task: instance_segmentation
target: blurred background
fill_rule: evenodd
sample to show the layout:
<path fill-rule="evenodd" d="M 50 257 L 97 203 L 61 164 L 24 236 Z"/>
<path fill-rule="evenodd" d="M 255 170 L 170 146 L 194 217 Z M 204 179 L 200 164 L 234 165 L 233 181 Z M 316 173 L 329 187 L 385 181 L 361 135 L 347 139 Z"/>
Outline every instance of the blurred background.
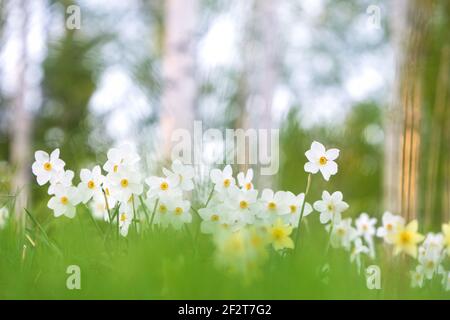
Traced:
<path fill-rule="evenodd" d="M 364 211 L 379 218 L 385 210 L 420 220 L 425 228 L 437 229 L 443 220 L 450 220 L 450 111 L 449 106 L 450 0 L 145 0 L 0 0 L 0 206 L 15 204 L 17 218 L 23 216 L 23 207 L 31 207 L 38 215 L 50 215 L 46 205 L 48 198 L 30 176 L 34 150 L 50 151 L 58 146 L 68 167 L 76 172 L 81 168 L 105 161 L 107 148 L 128 141 L 137 145 L 148 168 L 168 156 L 171 132 L 178 128 L 190 128 L 194 119 L 203 121 L 203 128 L 275 128 L 280 130 L 280 169 L 278 175 L 259 179 L 260 185 L 296 192 L 304 192 L 306 177 L 303 168 L 306 159 L 304 153 L 314 139 L 341 150 L 340 171 L 327 185 L 320 179 L 313 179 L 312 194 L 319 199 L 321 190 L 342 191 L 351 207 L 348 214 L 356 215 Z"/>

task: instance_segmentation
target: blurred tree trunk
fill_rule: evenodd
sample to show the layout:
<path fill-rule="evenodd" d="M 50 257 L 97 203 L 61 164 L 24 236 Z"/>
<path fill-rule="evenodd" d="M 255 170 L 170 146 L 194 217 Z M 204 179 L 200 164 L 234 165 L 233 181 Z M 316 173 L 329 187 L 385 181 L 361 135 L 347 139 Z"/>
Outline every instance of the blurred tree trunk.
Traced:
<path fill-rule="evenodd" d="M 15 206 L 15 211 L 17 220 L 20 226 L 24 224 L 24 209 L 27 204 L 29 193 L 30 147 L 31 116 L 26 107 L 26 97 L 27 85 L 26 81 L 27 59 L 27 46 L 28 24 L 29 15 L 28 14 L 26 0 L 21 0 L 19 6 L 22 18 L 20 29 L 20 39 L 21 43 L 19 64 L 17 70 L 17 84 L 16 93 L 12 102 L 11 141 L 10 149 L 11 161 L 14 168 L 14 174 L 11 183 L 12 192 L 16 195 Z"/>
<path fill-rule="evenodd" d="M 258 0 L 253 3 L 253 7 L 248 28 L 248 40 L 245 49 L 246 64 L 248 68 L 246 75 L 248 94 L 246 103 L 243 107 L 244 113 L 242 119 L 244 128 L 263 129 L 271 129 L 275 127 L 272 119 L 274 94 L 279 77 L 279 57 L 280 45 L 278 29 L 278 19 L 277 10 L 278 4 L 276 0 Z M 260 187 L 268 187 L 271 185 L 273 176 L 258 176 L 258 182 Z"/>
<path fill-rule="evenodd" d="M 449 23 L 449 3 L 444 0 L 424 1 L 416 0 L 408 1 L 395 1 L 392 24 L 397 62 L 397 78 L 393 102 L 387 114 L 386 125 L 385 168 L 385 201 L 386 209 L 402 214 L 407 220 L 418 218 L 424 222 L 426 228 L 439 225 L 443 221 L 444 210 L 448 210 L 448 184 L 445 175 L 449 173 L 448 131 L 450 112 L 448 112 L 449 74 L 449 39 L 447 34 Z"/>
<path fill-rule="evenodd" d="M 168 0 L 164 2 L 164 34 L 163 57 L 163 78 L 164 84 L 161 103 L 162 109 L 160 115 L 160 124 L 161 124 L 164 153 L 166 159 L 170 159 L 171 148 L 172 144 L 171 139 L 173 131 L 177 129 L 183 129 L 192 130 L 194 117 L 194 106 L 196 102 L 196 95 L 197 91 L 195 73 L 196 27 L 198 0 Z"/>

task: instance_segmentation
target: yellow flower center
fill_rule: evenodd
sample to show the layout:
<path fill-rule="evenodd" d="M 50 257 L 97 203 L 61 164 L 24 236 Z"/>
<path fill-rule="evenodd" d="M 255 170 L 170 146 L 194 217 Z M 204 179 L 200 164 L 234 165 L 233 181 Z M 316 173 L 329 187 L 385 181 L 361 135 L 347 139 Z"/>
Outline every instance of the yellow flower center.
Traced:
<path fill-rule="evenodd" d="M 327 207 L 328 211 L 333 212 L 335 208 L 333 204 L 328 204 Z"/>
<path fill-rule="evenodd" d="M 69 201 L 67 197 L 66 196 L 62 196 L 60 200 L 63 205 L 67 205 Z"/>
<path fill-rule="evenodd" d="M 343 237 L 346 233 L 345 229 L 342 228 L 338 228 L 336 231 L 337 235 L 341 237 Z"/>
<path fill-rule="evenodd" d="M 297 211 L 297 206 L 293 205 L 290 205 L 290 210 L 292 214 L 296 213 Z"/>
<path fill-rule="evenodd" d="M 122 213 L 120 216 L 120 220 L 121 222 L 125 222 L 127 217 L 125 213 Z"/>
<path fill-rule="evenodd" d="M 272 202 L 269 202 L 267 206 L 269 208 L 267 209 L 274 210 L 275 210 L 277 206 L 275 202 L 271 201 Z"/>
<path fill-rule="evenodd" d="M 320 165 L 324 165 L 327 164 L 328 161 L 326 157 L 322 156 L 323 157 L 320 157 L 319 161 Z"/>
<path fill-rule="evenodd" d="M 113 170 L 114 173 L 117 173 L 118 171 L 118 165 L 114 165 Z"/>
<path fill-rule="evenodd" d="M 430 269 L 434 268 L 434 262 L 432 261 L 428 261 L 426 265 L 428 269 Z"/>
<path fill-rule="evenodd" d="M 231 185 L 231 180 L 229 179 L 225 179 L 223 182 L 223 186 L 227 188 Z"/>
<path fill-rule="evenodd" d="M 251 240 L 251 244 L 255 247 L 260 247 L 262 245 L 263 241 L 261 237 L 260 236 L 255 234 L 255 235 L 252 236 Z"/>
<path fill-rule="evenodd" d="M 251 190 L 252 188 L 252 184 L 251 183 L 247 183 L 245 186 L 246 191 L 247 190 Z"/>
<path fill-rule="evenodd" d="M 284 230 L 282 228 L 276 227 L 272 229 L 272 235 L 275 240 L 280 240 L 284 238 L 285 234 Z"/>
<path fill-rule="evenodd" d="M 180 207 L 176 207 L 175 210 L 175 214 L 177 215 L 181 215 L 183 213 L 183 209 Z"/>
<path fill-rule="evenodd" d="M 90 180 L 87 185 L 89 189 L 94 189 L 95 188 L 95 184 L 94 181 Z"/>
<path fill-rule="evenodd" d="M 166 191 L 169 187 L 168 183 L 164 181 L 164 183 L 163 181 L 160 185 L 160 189 L 164 191 Z"/>
<path fill-rule="evenodd" d="M 122 179 L 120 182 L 120 185 L 123 187 L 121 188 L 125 188 L 128 187 L 129 183 L 130 182 L 126 179 Z"/>
<path fill-rule="evenodd" d="M 50 162 L 45 162 L 43 166 L 44 170 L 49 171 L 53 170 L 52 169 L 52 166 Z"/>
<path fill-rule="evenodd" d="M 407 231 L 402 231 L 400 234 L 400 243 L 404 245 L 406 245 L 410 244 L 412 239 L 412 235 L 411 232 Z"/>
<path fill-rule="evenodd" d="M 389 223 L 389 224 L 386 225 L 386 229 L 389 231 L 392 231 L 393 229 L 393 225 Z"/>
<path fill-rule="evenodd" d="M 161 213 L 166 213 L 167 211 L 167 207 L 163 204 L 162 203 L 159 207 L 160 214 Z"/>
<path fill-rule="evenodd" d="M 248 202 L 243 200 L 242 202 L 241 200 L 239 205 L 241 209 L 247 209 L 249 205 Z"/>
<path fill-rule="evenodd" d="M 211 221 L 215 222 L 219 221 L 220 218 L 219 215 L 215 214 L 214 213 L 211 217 Z"/>

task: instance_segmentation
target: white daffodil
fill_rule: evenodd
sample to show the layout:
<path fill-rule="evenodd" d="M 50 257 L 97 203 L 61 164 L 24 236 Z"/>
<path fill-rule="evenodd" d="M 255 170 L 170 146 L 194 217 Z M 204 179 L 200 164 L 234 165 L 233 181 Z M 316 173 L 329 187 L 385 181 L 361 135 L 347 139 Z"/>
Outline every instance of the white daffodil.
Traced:
<path fill-rule="evenodd" d="M 116 173 L 118 174 L 111 176 L 112 189 L 111 191 L 114 198 L 121 202 L 128 202 L 132 195 L 140 195 L 143 190 L 143 186 L 141 183 L 141 178 L 139 173 L 134 171 L 122 169 Z"/>
<path fill-rule="evenodd" d="M 158 177 L 154 176 L 147 178 L 145 182 L 149 186 L 149 190 L 147 193 L 147 197 L 151 199 L 153 198 L 173 196 L 181 194 L 180 190 L 177 188 L 179 183 L 179 175 L 172 174 L 167 177 Z"/>
<path fill-rule="evenodd" d="M 334 160 L 338 159 L 339 153 L 339 149 L 332 149 L 326 150 L 324 146 L 321 143 L 314 141 L 311 146 L 310 150 L 307 150 L 305 154 L 309 162 L 305 163 L 304 170 L 309 173 L 315 174 L 320 171 L 327 182 L 331 176 L 336 174 L 338 170 L 337 164 Z"/>
<path fill-rule="evenodd" d="M 424 277 L 423 267 L 419 265 L 418 265 L 414 271 L 411 271 L 411 286 L 414 288 L 421 288 L 423 287 Z"/>
<path fill-rule="evenodd" d="M 107 208 L 105 197 L 102 191 L 97 191 L 92 198 L 93 200 L 90 204 L 90 208 L 93 216 L 95 219 L 102 220 L 109 222 L 108 207 Z"/>
<path fill-rule="evenodd" d="M 375 226 L 378 219 L 374 218 L 370 218 L 370 216 L 366 213 L 361 213 L 360 215 L 355 221 L 356 228 L 358 235 L 363 237 L 367 242 L 371 241 L 376 232 Z"/>
<path fill-rule="evenodd" d="M 235 223 L 231 217 L 230 208 L 222 204 L 217 205 L 212 205 L 205 208 L 199 209 L 198 212 L 202 220 L 200 228 L 201 232 L 207 234 L 212 234 L 220 228 L 224 229 L 228 229 Z"/>
<path fill-rule="evenodd" d="M 233 214 L 234 219 L 237 223 L 242 225 L 253 224 L 255 219 L 255 210 L 254 206 L 257 200 L 258 191 L 254 190 L 244 191 L 236 188 L 230 191 L 229 200 L 227 204 L 230 208 L 230 210 Z"/>
<path fill-rule="evenodd" d="M 385 242 L 390 243 L 391 243 L 390 238 L 391 238 L 393 234 L 395 234 L 399 226 L 404 226 L 405 222 L 402 216 L 394 215 L 393 214 L 387 211 L 383 214 L 382 221 L 383 225 L 377 229 L 377 233 L 376 234 L 377 236 L 383 238 Z"/>
<path fill-rule="evenodd" d="M 180 230 L 184 224 L 191 223 L 192 221 L 192 216 L 190 212 L 190 202 L 179 197 L 177 197 L 168 203 L 170 225 L 171 224 L 175 230 Z"/>
<path fill-rule="evenodd" d="M 37 177 L 37 181 L 39 185 L 43 185 L 52 180 L 58 173 L 64 169 L 65 163 L 60 158 L 59 160 L 60 150 L 56 148 L 50 155 L 43 151 L 35 151 L 35 161 L 32 166 L 32 170 L 33 174 Z"/>
<path fill-rule="evenodd" d="M 9 217 L 9 211 L 7 207 L 3 207 L 1 208 L 0 209 L 0 229 L 4 228 Z"/>
<path fill-rule="evenodd" d="M 100 166 L 96 165 L 91 172 L 89 169 L 82 169 L 80 173 L 80 177 L 81 181 L 78 187 L 82 201 L 83 203 L 87 203 L 94 195 L 97 192 L 101 191 L 101 187 L 104 181 L 105 177 L 102 175 Z"/>
<path fill-rule="evenodd" d="M 440 255 L 444 248 L 444 237 L 442 233 L 436 233 L 438 234 L 432 233 L 428 233 L 422 245 L 428 251 L 432 251 L 435 253 Z"/>
<path fill-rule="evenodd" d="M 347 218 L 342 220 L 341 220 L 333 225 L 328 225 L 327 228 L 332 228 L 330 242 L 333 247 L 337 248 L 341 247 L 349 251 L 351 246 L 352 241 L 356 238 L 357 234 L 356 229 L 352 227 L 352 218 Z"/>
<path fill-rule="evenodd" d="M 125 144 L 117 148 L 113 148 L 108 151 L 107 156 L 107 160 L 103 167 L 104 170 L 110 174 L 118 173 L 121 169 L 125 169 L 127 171 L 133 170 L 137 169 L 136 166 L 140 159 L 139 155 L 135 151 L 131 144 Z"/>
<path fill-rule="evenodd" d="M 171 206 L 171 202 L 173 202 L 173 197 L 168 195 L 157 198 L 149 199 L 148 206 L 150 208 L 155 208 L 155 213 L 153 223 L 159 227 L 166 228 L 170 225 L 171 221 L 171 214 L 170 210 Z"/>
<path fill-rule="evenodd" d="M 222 171 L 218 169 L 212 169 L 210 173 L 210 176 L 211 180 L 215 185 L 215 190 L 220 193 L 223 193 L 229 190 L 236 185 L 235 180 L 232 175 L 232 169 L 230 165 L 227 165 Z"/>
<path fill-rule="evenodd" d="M 283 219 L 293 227 L 298 227 L 301 211 L 305 197 L 304 193 L 300 193 L 300 194 L 296 196 L 291 192 L 286 192 L 285 202 L 289 209 L 291 214 L 283 215 Z M 303 213 L 303 217 L 308 216 L 313 210 L 312 206 L 306 202 L 304 208 Z"/>
<path fill-rule="evenodd" d="M 119 226 L 120 234 L 125 238 L 128 234 L 129 226 L 131 225 L 133 218 L 133 209 L 131 203 L 132 202 L 121 202 L 119 208 L 118 214 Z"/>
<path fill-rule="evenodd" d="M 116 205 L 118 202 L 117 198 L 115 198 L 113 193 L 114 187 L 114 183 L 111 178 L 111 175 L 105 177 L 103 182 L 102 185 L 102 189 L 101 191 L 106 197 L 108 204 L 109 209 L 113 209 Z"/>
<path fill-rule="evenodd" d="M 338 223 L 341 219 L 341 213 L 349 208 L 348 204 L 343 201 L 343 195 L 341 192 L 337 191 L 330 195 L 330 193 L 326 191 L 323 191 L 322 196 L 322 200 L 316 201 L 313 206 L 316 211 L 320 212 L 320 222 L 324 225 L 330 221 L 333 223 Z"/>
<path fill-rule="evenodd" d="M 193 180 L 195 173 L 194 168 L 190 165 L 185 165 L 179 160 L 175 160 L 172 164 L 172 170 L 174 174 L 178 175 L 179 181 L 179 188 L 184 191 L 190 191 L 194 189 L 194 185 Z"/>
<path fill-rule="evenodd" d="M 69 218 L 74 218 L 76 211 L 76 206 L 80 201 L 77 188 L 72 186 L 68 187 L 64 187 L 62 184 L 55 186 L 54 192 L 54 196 L 50 199 L 48 203 L 48 207 L 54 211 L 54 216 L 57 217 L 64 215 Z"/>
<path fill-rule="evenodd" d="M 286 201 L 286 192 L 280 191 L 274 193 L 274 191 L 270 189 L 263 189 L 261 197 L 259 201 L 260 205 L 260 209 L 257 214 L 259 218 L 267 223 L 271 224 L 275 222 L 279 218 L 290 213 L 290 209 Z"/>
<path fill-rule="evenodd" d="M 61 185 L 64 187 L 69 187 L 73 185 L 72 183 L 74 176 L 74 172 L 70 170 L 64 171 L 64 169 L 61 171 L 57 172 L 51 180 L 50 185 L 48 189 L 48 194 L 52 196 L 55 192 L 54 190 L 56 185 Z"/>
<path fill-rule="evenodd" d="M 427 250 L 421 246 L 420 248 L 419 246 L 419 251 L 418 260 L 423 269 L 423 272 L 425 276 L 428 280 L 432 280 L 433 276 L 438 269 L 440 261 L 440 255 L 439 255 L 434 252 L 430 250 Z"/>
<path fill-rule="evenodd" d="M 249 191 L 254 189 L 254 187 L 252 183 L 253 177 L 253 171 L 250 167 L 250 169 L 248 169 L 246 175 L 245 173 L 245 176 L 243 172 L 238 173 L 237 178 L 239 187 L 243 190 L 245 191 Z"/>
<path fill-rule="evenodd" d="M 369 254 L 370 251 L 368 247 L 364 245 L 360 237 L 358 237 L 354 239 L 353 244 L 353 248 L 351 251 L 350 259 L 351 263 L 356 263 L 358 271 L 360 270 L 361 266 L 361 254 Z"/>

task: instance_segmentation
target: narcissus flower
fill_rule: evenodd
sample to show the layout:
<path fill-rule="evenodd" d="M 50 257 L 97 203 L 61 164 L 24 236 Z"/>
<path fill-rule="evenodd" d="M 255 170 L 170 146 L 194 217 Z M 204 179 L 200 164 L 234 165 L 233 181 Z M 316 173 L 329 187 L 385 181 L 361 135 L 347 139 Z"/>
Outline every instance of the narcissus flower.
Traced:
<path fill-rule="evenodd" d="M 77 188 L 72 186 L 68 187 L 64 187 L 63 185 L 56 185 L 55 190 L 54 196 L 50 199 L 48 203 L 48 207 L 54 211 L 55 218 L 60 216 L 64 215 L 69 218 L 75 217 L 76 210 L 75 207 L 80 201 Z"/>
<path fill-rule="evenodd" d="M 80 177 L 81 181 L 78 187 L 80 194 L 81 199 L 83 203 L 87 203 L 93 196 L 97 192 L 101 191 L 101 187 L 105 178 L 104 177 L 101 172 L 101 168 L 97 164 L 92 171 L 86 169 L 82 169 L 80 173 Z"/>
<path fill-rule="evenodd" d="M 117 199 L 121 202 L 128 202 L 132 195 L 140 195 L 143 190 L 143 186 L 141 183 L 141 178 L 139 173 L 134 171 L 122 169 L 112 176 L 110 180 L 112 185 L 112 191 L 113 197 Z"/>
<path fill-rule="evenodd" d="M 235 180 L 232 175 L 232 169 L 230 165 L 227 165 L 222 171 L 218 169 L 215 169 L 211 170 L 210 175 L 211 180 L 215 185 L 215 190 L 220 193 L 222 193 L 229 190 L 233 187 L 235 186 Z"/>
<path fill-rule="evenodd" d="M 285 203 L 289 208 L 290 214 L 283 215 L 283 219 L 293 227 L 298 227 L 301 211 L 304 201 L 305 197 L 304 193 L 301 193 L 296 196 L 291 192 L 286 192 Z M 308 216 L 313 210 L 312 206 L 308 203 L 305 203 L 303 213 L 303 217 Z"/>
<path fill-rule="evenodd" d="M 175 174 L 171 174 L 166 177 L 158 177 L 154 176 L 147 178 L 145 182 L 150 188 L 147 193 L 147 197 L 150 198 L 162 197 L 173 196 L 177 194 L 180 194 L 180 190 L 176 189 L 179 183 L 179 176 Z"/>
<path fill-rule="evenodd" d="M 331 245 L 335 248 L 341 247 L 347 250 L 349 250 L 351 246 L 352 241 L 356 238 L 357 234 L 356 230 L 352 226 L 352 218 L 346 218 L 334 224 L 334 226 L 330 225 L 327 226 L 327 229 L 332 228 L 332 231 L 330 240 Z"/>
<path fill-rule="evenodd" d="M 252 183 L 253 175 L 253 171 L 250 167 L 250 169 L 248 169 L 246 174 L 245 174 L 242 172 L 238 173 L 237 178 L 239 187 L 243 190 L 246 191 L 254 190 L 252 189 L 254 188 Z"/>
<path fill-rule="evenodd" d="M 48 189 L 48 193 L 49 195 L 53 195 L 54 194 L 54 190 L 57 185 L 61 185 L 65 187 L 73 186 L 72 182 L 74 177 L 74 172 L 70 170 L 64 171 L 64 168 L 63 170 L 56 173 L 54 177 L 50 180 L 51 183 Z"/>
<path fill-rule="evenodd" d="M 118 213 L 118 217 L 120 234 L 125 238 L 128 234 L 129 226 L 131 225 L 133 218 L 133 210 L 131 202 L 124 202 L 120 204 Z"/>
<path fill-rule="evenodd" d="M 255 217 L 255 213 L 254 208 L 257 198 L 258 192 L 255 190 L 242 191 L 241 189 L 236 188 L 231 191 L 229 196 L 228 205 L 230 208 L 230 212 L 232 212 L 234 220 L 238 223 L 242 225 L 253 224 Z"/>
<path fill-rule="evenodd" d="M 234 221 L 231 217 L 231 212 L 229 207 L 222 204 L 212 205 L 205 208 L 199 209 L 198 212 L 202 220 L 200 228 L 201 232 L 207 234 L 211 234 L 215 232 L 220 228 L 224 229 L 231 228 L 232 225 L 234 225 Z"/>
<path fill-rule="evenodd" d="M 177 175 L 179 179 L 179 188 L 184 191 L 190 191 L 194 189 L 194 185 L 193 180 L 195 174 L 194 169 L 191 165 L 185 165 L 179 160 L 175 160 L 172 164 L 172 169 L 173 173 Z M 167 173 L 166 176 L 168 176 Z"/>
<path fill-rule="evenodd" d="M 274 249 L 276 250 L 280 250 L 288 248 L 289 249 L 294 249 L 294 243 L 290 237 L 293 228 L 287 224 L 285 224 L 280 218 L 275 221 L 273 225 L 268 228 L 268 232 L 270 240 Z"/>
<path fill-rule="evenodd" d="M 314 141 L 311 146 L 310 150 L 308 150 L 305 154 L 308 160 L 304 167 L 305 171 L 309 173 L 315 174 L 320 171 L 327 182 L 332 175 L 336 174 L 338 170 L 337 164 L 334 160 L 338 159 L 339 153 L 339 149 L 332 149 L 326 150 L 324 146 L 321 143 Z"/>
<path fill-rule="evenodd" d="M 258 213 L 259 218 L 269 224 L 273 223 L 281 216 L 286 215 L 290 213 L 290 209 L 286 201 L 286 192 L 280 191 L 275 192 L 270 189 L 264 189 L 261 196 L 260 201 L 260 209 Z"/>
<path fill-rule="evenodd" d="M 330 195 L 330 193 L 326 191 L 323 191 L 322 196 L 322 200 L 316 201 L 313 206 L 316 211 L 320 212 L 320 221 L 323 225 L 331 221 L 333 223 L 338 223 L 341 219 L 341 213 L 349 208 L 348 204 L 343 201 L 343 195 L 341 192 L 337 191 Z"/>
<path fill-rule="evenodd" d="M 417 220 L 413 220 L 406 226 L 402 226 L 398 227 L 396 233 L 389 235 L 389 239 L 395 245 L 394 251 L 394 255 L 396 255 L 403 252 L 409 255 L 414 258 L 418 257 L 417 256 L 417 244 L 424 240 L 424 236 L 418 233 L 418 224 Z"/>
<path fill-rule="evenodd" d="M 135 151 L 131 144 L 125 144 L 117 148 L 112 148 L 108 151 L 107 156 L 107 160 L 103 167 L 105 171 L 111 174 L 118 173 L 122 169 L 131 170 L 135 170 L 137 164 L 140 160 L 139 155 Z"/>
<path fill-rule="evenodd" d="M 401 216 L 395 215 L 389 212 L 385 212 L 383 215 L 382 219 L 382 223 L 383 225 L 377 229 L 377 236 L 383 238 L 385 242 L 390 243 L 389 236 L 396 233 L 398 227 L 404 226 L 405 221 L 404 220 Z"/>
<path fill-rule="evenodd" d="M 367 241 L 371 241 L 376 232 L 376 228 L 375 227 L 377 220 L 376 218 L 370 218 L 368 214 L 366 213 L 361 213 L 360 215 L 355 221 L 356 228 L 358 235 L 363 237 Z"/>
<path fill-rule="evenodd" d="M 169 220 L 171 224 L 175 230 L 180 230 L 183 225 L 187 223 L 191 223 L 192 219 L 192 216 L 190 212 L 190 202 L 181 198 L 182 197 L 177 197 L 168 203 L 169 215 Z"/>
<path fill-rule="evenodd" d="M 415 270 L 411 272 L 411 286 L 414 288 L 420 288 L 423 286 L 424 278 L 424 274 L 422 266 L 418 265 Z"/>
<path fill-rule="evenodd" d="M 59 160 L 60 150 L 56 148 L 50 155 L 43 151 L 35 151 L 35 161 L 32 166 L 32 170 L 33 174 L 37 177 L 37 181 L 39 185 L 43 185 L 50 181 L 60 172 L 64 169 L 65 163 L 60 158 Z"/>

